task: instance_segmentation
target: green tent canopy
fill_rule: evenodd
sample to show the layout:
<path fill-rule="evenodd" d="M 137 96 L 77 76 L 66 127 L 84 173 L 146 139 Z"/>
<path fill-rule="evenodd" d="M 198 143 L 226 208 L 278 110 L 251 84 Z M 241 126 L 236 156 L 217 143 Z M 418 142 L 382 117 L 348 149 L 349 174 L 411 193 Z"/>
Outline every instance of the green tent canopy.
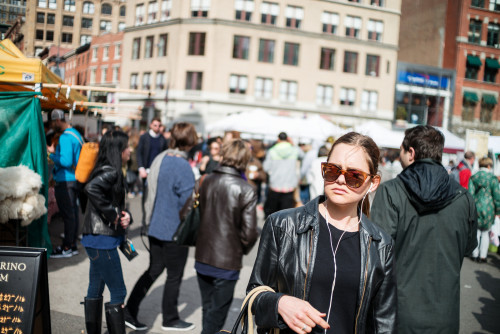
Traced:
<path fill-rule="evenodd" d="M 497 104 L 497 100 L 495 96 L 490 94 L 483 94 L 482 97 L 482 102 L 485 104 L 491 105 L 495 105 Z"/>
<path fill-rule="evenodd" d="M 500 69 L 500 65 L 497 59 L 491 58 L 486 58 L 485 61 L 486 65 L 488 68 L 497 69 L 497 70 Z"/>
<path fill-rule="evenodd" d="M 466 100 L 470 102 L 479 102 L 479 99 L 477 94 L 473 92 L 471 92 L 465 91 L 463 97 Z"/>
<path fill-rule="evenodd" d="M 467 63 L 471 66 L 479 67 L 483 64 L 482 63 L 479 57 L 471 55 L 468 55 L 467 58 Z"/>

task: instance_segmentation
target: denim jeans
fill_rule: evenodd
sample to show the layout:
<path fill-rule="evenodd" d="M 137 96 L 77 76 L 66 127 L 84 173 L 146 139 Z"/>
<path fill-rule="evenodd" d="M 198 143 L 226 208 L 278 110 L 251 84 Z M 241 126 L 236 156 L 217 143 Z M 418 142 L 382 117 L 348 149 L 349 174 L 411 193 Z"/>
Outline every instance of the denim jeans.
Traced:
<path fill-rule="evenodd" d="M 79 229 L 79 215 L 77 203 L 78 193 L 78 187 L 76 181 L 71 181 L 69 182 L 57 182 L 55 186 L 55 195 L 58 208 L 64 223 L 64 234 L 63 245 L 66 249 L 76 245 Z"/>
<path fill-rule="evenodd" d="M 234 291 L 237 281 L 211 277 L 197 273 L 198 282 L 201 294 L 202 302 L 202 334 L 212 334 L 221 330 L 225 322 L 231 303 L 232 303 Z"/>
<path fill-rule="evenodd" d="M 111 300 L 109 304 L 123 304 L 127 293 L 122 271 L 121 264 L 118 252 L 116 248 L 107 250 L 86 247 L 86 251 L 90 260 L 89 281 L 87 296 L 87 298 L 101 298 L 105 285 L 109 288 Z"/>

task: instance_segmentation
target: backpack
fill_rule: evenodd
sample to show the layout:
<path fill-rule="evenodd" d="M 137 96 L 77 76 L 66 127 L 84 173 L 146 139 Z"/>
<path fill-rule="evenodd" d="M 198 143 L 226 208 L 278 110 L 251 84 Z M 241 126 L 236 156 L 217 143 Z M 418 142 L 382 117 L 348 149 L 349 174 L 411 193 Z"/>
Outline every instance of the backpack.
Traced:
<path fill-rule="evenodd" d="M 455 166 L 451 169 L 450 176 L 450 178 L 454 180 L 458 183 L 460 184 L 460 172 L 465 169 L 468 169 L 468 167 L 462 164 L 462 165 L 459 169 L 460 164 L 456 166 Z"/>
<path fill-rule="evenodd" d="M 74 133 L 70 132 L 69 133 L 79 140 L 82 145 L 78 162 L 75 168 L 75 177 L 78 182 L 82 183 L 86 183 L 91 173 L 94 168 L 97 158 L 99 150 L 99 144 L 94 142 L 89 142 L 83 143 Z"/>

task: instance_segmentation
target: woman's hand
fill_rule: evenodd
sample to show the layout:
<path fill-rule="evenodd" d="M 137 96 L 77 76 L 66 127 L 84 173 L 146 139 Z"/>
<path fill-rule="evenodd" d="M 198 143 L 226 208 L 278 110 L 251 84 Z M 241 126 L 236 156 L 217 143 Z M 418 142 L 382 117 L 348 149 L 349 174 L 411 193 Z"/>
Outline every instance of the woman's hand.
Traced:
<path fill-rule="evenodd" d="M 125 229 L 129 226 L 130 222 L 130 216 L 128 212 L 124 211 L 122 211 L 122 217 L 120 219 L 120 225 L 121 225 L 123 229 Z"/>
<path fill-rule="evenodd" d="M 329 324 L 322 318 L 326 316 L 326 313 L 321 313 L 313 307 L 307 302 L 292 296 L 284 296 L 280 298 L 278 305 L 278 312 L 290 329 L 300 334 L 306 333 L 310 333 L 315 326 L 318 325 L 325 329 L 330 328 Z"/>

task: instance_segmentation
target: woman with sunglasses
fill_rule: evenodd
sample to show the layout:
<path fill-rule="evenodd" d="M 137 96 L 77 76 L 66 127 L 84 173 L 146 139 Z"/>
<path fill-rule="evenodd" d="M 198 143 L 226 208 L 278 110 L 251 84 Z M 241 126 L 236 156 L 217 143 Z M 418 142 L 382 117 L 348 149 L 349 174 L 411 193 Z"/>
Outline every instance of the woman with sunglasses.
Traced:
<path fill-rule="evenodd" d="M 327 162 L 321 165 L 325 195 L 316 198 L 302 207 L 280 211 L 268 217 L 263 229 L 258 253 L 247 290 L 264 285 L 271 286 L 276 292 L 262 292 L 253 303 L 253 311 L 260 334 L 272 328 L 280 328 L 282 333 L 395 333 L 396 299 L 393 240 L 369 219 L 369 206 L 368 193 L 377 189 L 380 181 L 377 171 L 380 151 L 371 138 L 351 131 L 337 140 L 329 152 Z"/>

